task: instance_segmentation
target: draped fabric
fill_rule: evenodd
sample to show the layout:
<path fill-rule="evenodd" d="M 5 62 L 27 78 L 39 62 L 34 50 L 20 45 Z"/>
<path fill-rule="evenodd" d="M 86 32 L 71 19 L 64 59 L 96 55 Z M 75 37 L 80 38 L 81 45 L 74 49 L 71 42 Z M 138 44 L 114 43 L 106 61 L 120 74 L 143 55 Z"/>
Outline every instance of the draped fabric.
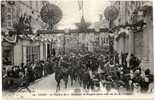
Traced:
<path fill-rule="evenodd" d="M 4 36 L 3 39 L 10 43 L 16 43 L 17 37 L 17 35 L 13 35 L 11 36 Z"/>

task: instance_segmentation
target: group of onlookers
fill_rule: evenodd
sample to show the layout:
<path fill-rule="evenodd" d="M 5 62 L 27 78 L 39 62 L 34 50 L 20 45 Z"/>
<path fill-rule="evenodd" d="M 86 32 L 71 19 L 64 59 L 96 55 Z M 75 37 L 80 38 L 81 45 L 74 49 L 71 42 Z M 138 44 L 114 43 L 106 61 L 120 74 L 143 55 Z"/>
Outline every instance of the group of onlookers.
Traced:
<path fill-rule="evenodd" d="M 89 88 L 94 89 L 92 88 L 101 86 L 97 83 L 100 83 L 109 90 L 112 88 L 116 88 L 117 89 L 122 87 L 126 89 L 126 91 L 130 91 L 132 92 L 137 91 L 145 93 L 146 92 L 150 90 L 149 85 L 154 82 L 153 74 L 151 74 L 150 69 L 145 69 L 141 66 L 141 62 L 135 55 L 131 54 L 129 60 L 128 58 L 128 62 L 126 59 L 128 54 L 122 54 L 122 61 L 120 65 L 119 60 L 118 54 L 116 54 L 115 59 L 111 59 L 106 55 L 101 54 L 89 53 L 82 54 L 78 53 L 80 54 L 61 55 L 52 57 L 46 61 L 41 61 L 33 62 L 25 64 L 22 63 L 20 66 L 15 66 L 11 67 L 8 69 L 4 68 L 2 69 L 3 87 L 4 90 L 9 89 L 16 89 L 19 87 L 27 87 L 33 82 L 36 80 L 48 75 L 57 72 L 55 71 L 60 71 L 64 72 L 67 68 L 68 72 L 68 79 L 70 76 L 73 86 L 73 81 L 80 82 L 78 83 L 86 89 Z"/>
<path fill-rule="evenodd" d="M 13 89 L 18 89 L 20 87 L 25 87 L 29 86 L 29 84 L 38 79 L 51 73 L 52 73 L 52 69 L 49 68 L 51 68 L 50 65 L 51 63 L 47 61 L 46 63 L 43 61 L 39 61 L 37 62 L 29 63 L 25 65 L 23 63 L 19 66 L 14 66 L 7 68 L 3 67 L 2 70 L 2 85 L 4 86 L 2 86 L 4 90 Z"/>

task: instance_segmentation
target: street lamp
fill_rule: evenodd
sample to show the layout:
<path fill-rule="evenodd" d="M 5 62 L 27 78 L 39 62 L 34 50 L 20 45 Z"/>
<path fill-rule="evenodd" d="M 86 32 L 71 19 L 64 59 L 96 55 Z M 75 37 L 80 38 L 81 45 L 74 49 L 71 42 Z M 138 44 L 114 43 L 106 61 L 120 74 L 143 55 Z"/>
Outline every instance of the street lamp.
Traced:
<path fill-rule="evenodd" d="M 104 14 L 105 18 L 109 21 L 109 33 L 110 31 L 109 38 L 109 55 L 110 53 L 109 57 L 110 55 L 110 60 L 113 59 L 114 51 L 113 44 L 114 46 L 114 35 L 112 29 L 114 25 L 113 26 L 113 22 L 118 16 L 119 12 L 115 6 L 109 6 L 104 10 Z"/>

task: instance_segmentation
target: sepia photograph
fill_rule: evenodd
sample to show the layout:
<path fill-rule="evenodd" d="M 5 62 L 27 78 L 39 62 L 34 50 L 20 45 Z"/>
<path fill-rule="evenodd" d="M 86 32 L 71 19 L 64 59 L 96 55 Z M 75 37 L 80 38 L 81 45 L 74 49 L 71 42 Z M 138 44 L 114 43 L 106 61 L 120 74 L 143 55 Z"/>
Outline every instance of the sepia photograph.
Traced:
<path fill-rule="evenodd" d="M 79 96 L 88 96 L 86 97 L 95 96 L 103 96 L 105 97 L 110 95 L 120 96 L 125 95 L 134 97 L 140 95 L 144 96 L 147 95 L 153 95 L 154 91 L 154 74 L 153 29 L 153 1 L 134 0 L 121 1 L 123 0 L 3 0 L 0 1 L 1 7 L 1 55 L 2 97 L 7 100 L 15 98 L 31 98 L 40 97 L 44 98 L 49 97 L 72 96 L 70 97 Z"/>

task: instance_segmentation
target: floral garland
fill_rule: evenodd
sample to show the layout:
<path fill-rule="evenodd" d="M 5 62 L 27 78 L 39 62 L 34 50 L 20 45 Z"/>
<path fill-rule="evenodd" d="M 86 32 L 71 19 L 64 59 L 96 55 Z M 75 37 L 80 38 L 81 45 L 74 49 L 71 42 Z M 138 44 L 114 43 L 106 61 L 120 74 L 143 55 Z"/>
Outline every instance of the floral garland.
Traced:
<path fill-rule="evenodd" d="M 116 41 L 117 41 L 122 37 L 126 38 L 127 37 L 129 36 L 129 31 L 126 29 L 122 29 L 122 31 L 121 29 L 115 37 Z"/>
<path fill-rule="evenodd" d="M 3 36 L 3 39 L 10 43 L 16 43 L 17 39 L 17 35 L 8 36 L 10 35 L 6 36 Z"/>

